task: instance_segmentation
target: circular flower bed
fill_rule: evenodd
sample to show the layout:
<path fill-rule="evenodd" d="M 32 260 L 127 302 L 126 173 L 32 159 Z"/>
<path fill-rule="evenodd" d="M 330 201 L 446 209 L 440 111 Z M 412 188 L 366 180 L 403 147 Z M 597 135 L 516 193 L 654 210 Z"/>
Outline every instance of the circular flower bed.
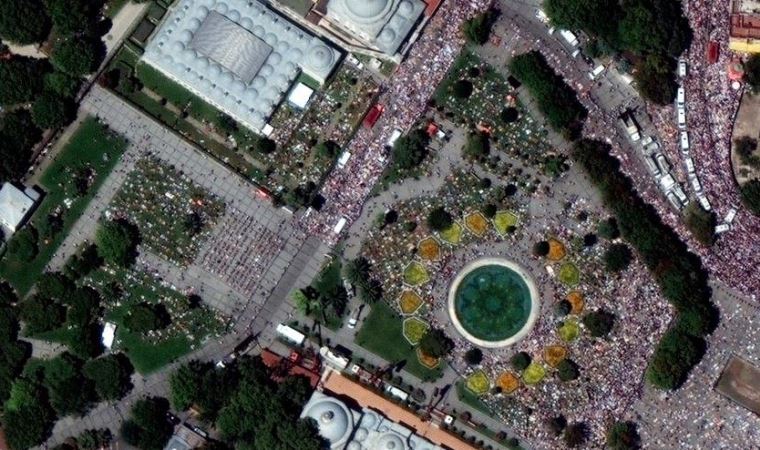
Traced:
<path fill-rule="evenodd" d="M 507 211 L 498 211 L 492 220 L 494 227 L 499 234 L 503 236 L 507 234 L 510 228 L 516 226 L 518 222 L 518 217 L 514 213 Z"/>
<path fill-rule="evenodd" d="M 420 319 L 415 317 L 411 317 L 404 320 L 403 325 L 403 334 L 409 343 L 413 345 L 417 345 L 425 334 L 429 328 L 427 324 Z"/>
<path fill-rule="evenodd" d="M 522 376 L 523 382 L 527 385 L 534 385 L 542 381 L 546 374 L 546 370 L 542 364 L 534 362 L 529 365 L 524 371 Z"/>
<path fill-rule="evenodd" d="M 409 290 L 405 290 L 401 295 L 399 299 L 399 305 L 402 313 L 406 315 L 410 315 L 414 313 L 419 309 L 423 302 L 421 297 L 415 291 Z"/>
<path fill-rule="evenodd" d="M 559 336 L 562 340 L 566 342 L 570 342 L 574 340 L 579 336 L 580 332 L 580 328 L 578 322 L 574 320 L 567 320 L 558 328 L 558 332 Z"/>
<path fill-rule="evenodd" d="M 468 376 L 465 383 L 465 387 L 469 390 L 475 394 L 480 396 L 485 394 L 489 391 L 490 387 L 490 381 L 487 376 L 483 371 L 478 371 Z"/>
<path fill-rule="evenodd" d="M 441 239 L 448 243 L 452 245 L 456 245 L 461 242 L 463 230 L 461 225 L 455 221 L 449 228 L 440 232 L 439 235 Z"/>
<path fill-rule="evenodd" d="M 559 261 L 565 257 L 567 253 L 566 249 L 563 243 L 555 238 L 551 238 L 548 240 L 549 246 L 549 251 L 546 257 L 551 261 Z"/>
<path fill-rule="evenodd" d="M 558 276 L 559 280 L 563 283 L 569 286 L 574 286 L 578 284 L 580 280 L 580 272 L 576 265 L 568 262 L 563 264 L 560 268 Z"/>
<path fill-rule="evenodd" d="M 520 384 L 519 379 L 514 373 L 510 372 L 503 372 L 498 378 L 496 382 L 496 386 L 500 388 L 503 393 L 510 394 L 518 389 Z"/>
<path fill-rule="evenodd" d="M 559 363 L 567 357 L 567 350 L 564 346 L 558 345 L 547 346 L 544 350 L 544 359 L 549 366 L 556 368 Z"/>
<path fill-rule="evenodd" d="M 434 261 L 439 259 L 441 255 L 441 248 L 439 243 L 434 237 L 430 236 L 422 240 L 418 245 L 419 256 L 424 260 L 429 261 Z"/>
<path fill-rule="evenodd" d="M 480 212 L 476 212 L 468 215 L 465 219 L 465 224 L 468 230 L 474 234 L 480 237 L 484 235 L 488 229 L 488 222 L 484 216 Z"/>
<path fill-rule="evenodd" d="M 424 266 L 418 262 L 414 261 L 414 262 L 409 263 L 404 271 L 403 278 L 404 278 L 404 282 L 412 286 L 415 286 L 423 284 L 429 281 L 429 276 Z"/>

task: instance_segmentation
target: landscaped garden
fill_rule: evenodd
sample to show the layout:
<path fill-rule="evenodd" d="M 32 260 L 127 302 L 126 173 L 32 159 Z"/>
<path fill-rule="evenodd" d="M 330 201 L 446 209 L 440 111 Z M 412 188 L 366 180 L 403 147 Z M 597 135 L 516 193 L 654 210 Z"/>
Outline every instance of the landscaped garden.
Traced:
<path fill-rule="evenodd" d="M 439 232 L 440 238 L 445 242 L 452 245 L 458 245 L 462 240 L 463 233 L 463 229 L 461 225 L 457 222 L 453 222 L 450 227 L 446 229 Z"/>
<path fill-rule="evenodd" d="M 498 233 L 502 236 L 506 235 L 512 229 L 517 226 L 518 220 L 517 215 L 511 212 L 507 211 L 498 211 L 492 220 L 495 228 Z"/>
<path fill-rule="evenodd" d="M 546 374 L 546 369 L 540 363 L 534 362 L 529 365 L 525 370 L 522 375 L 523 382 L 527 385 L 535 385 L 542 381 Z"/>
<path fill-rule="evenodd" d="M 465 381 L 465 387 L 469 390 L 476 395 L 480 396 L 486 394 L 490 389 L 490 381 L 487 376 L 483 371 L 477 371 L 467 377 Z"/>
<path fill-rule="evenodd" d="M 77 220 L 84 212 L 87 206 L 121 156 L 127 146 L 127 141 L 112 132 L 92 117 L 87 117 L 42 175 L 38 184 L 45 190 L 45 196 L 30 220 L 28 225 L 14 236 L 9 244 L 9 249 L 13 249 L 14 245 L 13 241 L 23 242 L 22 252 L 7 251 L 0 262 L 0 278 L 8 280 L 22 296 L 32 287 Z"/>
<path fill-rule="evenodd" d="M 407 267 L 404 272 L 404 282 L 412 286 L 415 286 L 423 284 L 429 281 L 429 276 L 424 266 L 420 262 L 412 261 Z"/>
<path fill-rule="evenodd" d="M 580 271 L 576 265 L 568 262 L 561 265 L 559 269 L 558 277 L 561 282 L 569 286 L 574 286 L 578 284 L 580 280 Z"/>
<path fill-rule="evenodd" d="M 121 218 L 125 218 L 138 227 L 142 243 L 155 253 L 180 266 L 187 266 L 195 257 L 206 236 L 224 211 L 225 207 L 223 202 L 182 174 L 154 158 L 145 158 L 136 163 L 135 170 L 131 172 L 109 206 L 108 214 Z"/>
<path fill-rule="evenodd" d="M 429 326 L 417 317 L 411 317 L 403 320 L 403 335 L 411 345 L 417 345 L 428 330 Z"/>
<path fill-rule="evenodd" d="M 415 313 L 423 304 L 423 300 L 417 292 L 410 290 L 405 290 L 401 295 L 399 299 L 399 305 L 402 313 L 406 315 L 410 315 Z"/>

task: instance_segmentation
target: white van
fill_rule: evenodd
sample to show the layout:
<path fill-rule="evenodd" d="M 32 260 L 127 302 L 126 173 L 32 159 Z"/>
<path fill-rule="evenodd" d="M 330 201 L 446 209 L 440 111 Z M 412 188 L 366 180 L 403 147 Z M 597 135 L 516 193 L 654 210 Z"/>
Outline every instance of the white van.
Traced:
<path fill-rule="evenodd" d="M 702 189 L 701 184 L 698 178 L 693 176 L 690 180 L 693 190 L 698 194 L 702 192 Z"/>
<path fill-rule="evenodd" d="M 736 208 L 731 208 L 733 209 L 730 209 L 725 218 L 724 221 L 725 222 L 729 224 L 732 223 L 738 211 Z"/>
<path fill-rule="evenodd" d="M 709 211 L 707 212 L 711 211 L 711 204 L 710 204 L 708 199 L 707 198 L 703 193 L 702 195 L 698 195 L 699 204 L 700 203 L 704 210 Z"/>
<path fill-rule="evenodd" d="M 686 129 L 686 115 L 685 108 L 683 107 L 678 107 L 677 112 L 678 124 L 678 128 L 682 130 Z"/>
<path fill-rule="evenodd" d="M 679 87 L 677 91 L 677 105 L 682 106 L 685 104 L 685 90 L 683 87 Z"/>
<path fill-rule="evenodd" d="M 687 74 L 687 68 L 686 61 L 683 59 L 679 59 L 678 64 L 678 75 L 680 78 L 684 78 Z"/>

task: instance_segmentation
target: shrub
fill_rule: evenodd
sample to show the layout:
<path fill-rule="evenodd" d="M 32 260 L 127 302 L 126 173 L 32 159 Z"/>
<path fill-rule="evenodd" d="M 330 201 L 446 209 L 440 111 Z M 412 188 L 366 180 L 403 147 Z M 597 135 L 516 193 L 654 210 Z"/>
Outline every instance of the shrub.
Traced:
<path fill-rule="evenodd" d="M 611 272 L 619 272 L 625 270 L 630 265 L 633 256 L 628 246 L 624 244 L 612 244 L 606 251 L 603 257 L 606 269 Z"/>
<path fill-rule="evenodd" d="M 478 348 L 473 347 L 464 354 L 464 358 L 465 362 L 469 365 L 478 365 L 482 361 L 483 357 L 482 351 Z"/>
<path fill-rule="evenodd" d="M 461 99 L 467 99 L 472 95 L 474 88 L 473 84 L 468 80 L 464 79 L 460 79 L 454 83 L 452 88 L 454 96 Z"/>
<path fill-rule="evenodd" d="M 532 359 L 528 353 L 524 352 L 519 352 L 512 356 L 510 360 L 511 365 L 516 371 L 521 372 L 525 370 L 531 363 Z"/>
<path fill-rule="evenodd" d="M 611 450 L 632 450 L 639 449 L 641 445 L 640 438 L 638 433 L 636 423 L 628 421 L 626 422 L 616 422 L 608 429 L 606 437 L 606 445 Z"/>
<path fill-rule="evenodd" d="M 453 223 L 453 219 L 451 215 L 442 207 L 437 207 L 431 211 L 428 215 L 427 220 L 427 224 L 429 228 L 435 231 L 442 231 L 448 229 Z"/>
<path fill-rule="evenodd" d="M 591 312 L 585 315 L 583 319 L 583 323 L 593 337 L 605 337 L 611 330 L 614 324 L 615 319 L 615 315 L 605 310 L 600 310 Z"/>
<path fill-rule="evenodd" d="M 578 378 L 580 374 L 577 364 L 573 361 L 568 359 L 563 359 L 557 366 L 557 373 L 560 380 L 564 382 L 570 381 L 574 380 Z"/>
<path fill-rule="evenodd" d="M 536 256 L 540 257 L 544 257 L 548 255 L 550 249 L 549 244 L 549 242 L 545 241 L 542 241 L 535 243 L 533 247 L 533 254 Z"/>

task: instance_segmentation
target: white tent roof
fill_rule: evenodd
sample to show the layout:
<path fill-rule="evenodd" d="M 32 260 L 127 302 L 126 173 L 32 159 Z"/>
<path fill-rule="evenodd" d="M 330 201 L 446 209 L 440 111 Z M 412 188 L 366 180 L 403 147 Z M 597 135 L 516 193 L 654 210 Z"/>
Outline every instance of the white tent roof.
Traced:
<path fill-rule="evenodd" d="M 298 83 L 296 87 L 292 90 L 288 98 L 289 102 L 298 108 L 305 109 L 305 108 L 314 92 L 314 90 L 302 83 Z"/>
<path fill-rule="evenodd" d="M 35 202 L 23 192 L 10 183 L 5 182 L 0 189 L 0 224 L 12 232 L 15 232 L 19 226 L 33 207 Z"/>

